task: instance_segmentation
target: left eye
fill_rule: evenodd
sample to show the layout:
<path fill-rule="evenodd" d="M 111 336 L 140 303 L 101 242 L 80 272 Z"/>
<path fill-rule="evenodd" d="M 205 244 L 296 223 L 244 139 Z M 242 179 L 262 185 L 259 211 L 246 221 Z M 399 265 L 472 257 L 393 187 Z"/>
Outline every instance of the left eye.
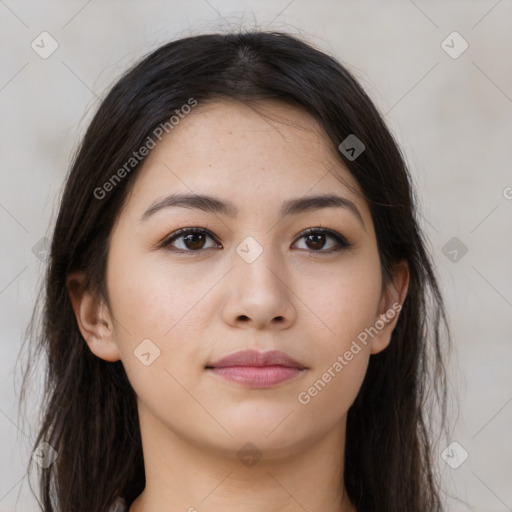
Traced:
<path fill-rule="evenodd" d="M 205 246 L 207 237 L 215 241 L 215 237 L 207 230 L 200 228 L 184 228 L 174 233 L 166 240 L 162 243 L 162 247 L 171 251 L 182 252 L 199 252 L 203 249 L 209 249 L 213 247 L 219 247 L 220 244 L 217 245 Z M 299 247 L 299 249 L 309 250 L 313 252 L 320 252 L 324 253 L 337 251 L 345 248 L 351 245 L 342 235 L 334 231 L 323 228 L 310 228 L 302 233 L 297 240 L 305 239 L 306 247 Z M 325 249 L 326 242 L 330 239 L 335 242 Z M 175 245 L 176 240 L 181 243 L 181 247 Z"/>
<path fill-rule="evenodd" d="M 345 248 L 351 245 L 344 237 L 335 231 L 325 229 L 311 228 L 300 235 L 299 239 L 305 239 L 305 244 L 307 245 L 306 250 L 309 249 L 314 252 L 334 252 Z M 319 250 L 321 249 L 325 249 L 326 240 L 329 239 L 334 240 L 334 248 L 332 245 L 326 250 Z"/>

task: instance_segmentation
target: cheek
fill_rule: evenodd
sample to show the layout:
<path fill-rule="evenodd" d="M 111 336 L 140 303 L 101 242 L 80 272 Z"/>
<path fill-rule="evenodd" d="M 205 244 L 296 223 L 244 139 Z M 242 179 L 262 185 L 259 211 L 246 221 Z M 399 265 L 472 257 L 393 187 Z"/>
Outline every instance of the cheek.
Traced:
<path fill-rule="evenodd" d="M 306 430 L 313 430 L 320 417 L 325 429 L 333 427 L 339 422 L 341 417 L 345 416 L 356 398 L 365 376 L 370 354 L 368 347 L 362 347 L 358 353 L 354 354 L 349 350 L 352 355 L 349 362 L 344 352 L 334 355 L 324 367 L 317 369 L 297 395 L 296 399 L 298 404 L 299 412 L 305 423 Z"/>
<path fill-rule="evenodd" d="M 370 338 L 367 333 L 369 328 L 375 324 L 381 293 L 381 276 L 378 258 L 369 253 L 367 258 L 347 258 L 337 271 L 316 276 L 316 286 L 310 285 L 308 307 L 318 315 L 320 328 L 311 332 L 313 345 L 315 349 L 311 359 L 314 363 L 309 376 L 296 398 L 306 417 L 311 419 L 323 417 L 327 423 L 336 423 L 341 415 L 345 414 L 355 399 L 365 376 L 370 356 Z"/>
<path fill-rule="evenodd" d="M 196 339 L 202 328 L 198 314 L 201 310 L 201 300 L 214 285 L 215 281 L 212 277 L 192 275 L 185 269 L 170 269 L 170 265 L 146 264 L 131 258 L 112 266 L 107 279 L 116 321 L 116 338 L 121 354 L 121 359 L 131 385 L 143 406 L 163 422 L 182 429 L 181 435 L 187 436 L 187 424 L 196 422 L 200 424 L 205 422 L 205 412 L 191 397 L 188 392 L 201 376 L 203 360 L 198 352 L 199 346 Z M 177 416 L 171 411 L 187 411 Z M 217 428 L 214 423 L 210 428 Z"/>
<path fill-rule="evenodd" d="M 201 313 L 208 302 L 208 294 L 220 277 L 209 274 L 198 275 L 197 269 L 192 273 L 192 267 L 182 263 L 182 268 L 153 261 L 138 259 L 133 256 L 121 260 L 113 253 L 107 280 L 115 321 L 115 333 L 124 368 L 136 393 L 150 401 L 164 399 L 163 394 L 170 396 L 181 391 L 177 382 L 187 383 L 199 377 L 202 367 L 204 356 L 199 353 L 200 346 L 195 338 L 202 332 Z M 172 380 L 172 374 L 178 381 Z"/>
<path fill-rule="evenodd" d="M 108 277 L 108 284 L 112 300 L 112 307 L 120 324 L 125 327 L 124 332 L 129 332 L 133 343 L 139 339 L 155 337 L 162 340 L 189 323 L 194 315 L 196 307 L 218 280 L 218 276 L 214 275 L 205 266 L 203 274 L 198 273 L 198 268 L 185 264 L 174 266 L 162 261 L 132 257 L 113 265 Z"/>
<path fill-rule="evenodd" d="M 306 284 L 304 289 L 305 303 L 318 319 L 317 323 L 321 329 L 327 347 L 324 353 L 332 355 L 332 349 L 340 350 L 366 328 L 374 324 L 381 296 L 381 275 L 378 259 L 372 253 L 365 258 L 355 255 L 341 262 L 335 270 L 315 272 L 315 276 L 305 277 Z"/>

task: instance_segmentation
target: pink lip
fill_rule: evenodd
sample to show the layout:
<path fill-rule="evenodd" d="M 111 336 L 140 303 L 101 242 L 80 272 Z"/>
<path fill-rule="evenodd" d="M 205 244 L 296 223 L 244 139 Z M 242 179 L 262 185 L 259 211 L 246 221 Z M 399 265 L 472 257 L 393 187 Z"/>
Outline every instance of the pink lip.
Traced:
<path fill-rule="evenodd" d="M 262 388 L 270 387 L 293 378 L 299 374 L 306 368 L 291 358 L 285 353 L 278 351 L 260 352 L 253 350 L 247 350 L 234 353 L 213 363 L 207 365 L 206 368 L 213 373 L 229 380 L 237 382 L 251 387 Z"/>

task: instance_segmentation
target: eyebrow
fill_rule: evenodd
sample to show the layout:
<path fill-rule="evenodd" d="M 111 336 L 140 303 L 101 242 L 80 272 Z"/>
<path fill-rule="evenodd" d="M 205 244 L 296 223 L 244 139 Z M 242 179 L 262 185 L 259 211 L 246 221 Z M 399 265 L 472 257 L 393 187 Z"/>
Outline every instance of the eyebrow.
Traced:
<path fill-rule="evenodd" d="M 228 200 L 222 200 L 212 196 L 199 194 L 172 194 L 153 204 L 146 210 L 139 220 L 139 222 L 145 221 L 159 211 L 165 209 L 173 207 L 179 207 L 199 209 L 211 213 L 225 215 L 231 217 L 236 217 L 239 211 L 236 205 L 232 202 Z M 309 211 L 313 211 L 325 208 L 343 208 L 352 212 L 358 219 L 364 228 L 366 229 L 361 213 L 353 202 L 347 199 L 334 194 L 326 194 L 298 198 L 285 201 L 281 207 L 280 216 L 282 218 L 289 215 L 294 215 Z"/>

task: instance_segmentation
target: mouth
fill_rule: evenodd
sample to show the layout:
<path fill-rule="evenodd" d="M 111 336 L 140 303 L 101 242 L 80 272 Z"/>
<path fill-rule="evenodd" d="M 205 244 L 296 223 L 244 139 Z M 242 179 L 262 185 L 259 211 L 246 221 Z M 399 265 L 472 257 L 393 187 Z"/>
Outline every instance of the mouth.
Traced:
<path fill-rule="evenodd" d="M 252 350 L 237 352 L 205 366 L 205 369 L 211 373 L 225 379 L 253 388 L 267 388 L 290 380 L 305 372 L 308 368 L 293 359 L 283 352 L 278 351 L 260 352 Z"/>

